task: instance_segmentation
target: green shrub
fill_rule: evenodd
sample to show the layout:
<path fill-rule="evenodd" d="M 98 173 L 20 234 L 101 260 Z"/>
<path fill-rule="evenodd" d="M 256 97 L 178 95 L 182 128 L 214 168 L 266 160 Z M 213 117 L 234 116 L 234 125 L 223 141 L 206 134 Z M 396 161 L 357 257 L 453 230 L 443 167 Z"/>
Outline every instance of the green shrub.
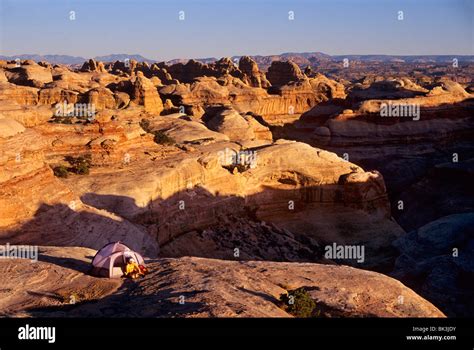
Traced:
<path fill-rule="evenodd" d="M 87 155 L 76 157 L 69 156 L 65 158 L 69 163 L 71 166 L 68 170 L 73 173 L 80 175 L 85 175 L 89 174 L 89 169 L 91 166 L 92 161 L 91 160 L 91 156 L 92 155 L 88 154 Z"/>
<path fill-rule="evenodd" d="M 89 168 L 87 164 L 82 163 L 75 166 L 75 167 L 71 169 L 72 171 L 73 172 L 79 175 L 88 175 L 89 173 Z"/>
<path fill-rule="evenodd" d="M 154 142 L 158 144 L 167 145 L 173 145 L 176 143 L 174 139 L 168 136 L 162 131 L 155 131 L 153 132 L 154 136 Z"/>
<path fill-rule="evenodd" d="M 68 170 L 65 166 L 61 165 L 60 165 L 53 168 L 54 175 L 61 178 L 67 178 L 68 176 Z"/>
<path fill-rule="evenodd" d="M 304 287 L 302 287 L 289 292 L 288 290 L 288 294 L 281 294 L 280 298 L 281 306 L 285 311 L 291 314 L 296 317 L 305 318 L 312 317 L 316 304 Z"/>
<path fill-rule="evenodd" d="M 147 119 L 142 119 L 139 124 L 142 129 L 149 133 L 152 133 L 154 136 L 154 142 L 158 144 L 167 145 L 173 145 L 177 142 L 174 139 L 168 136 L 162 131 L 158 130 L 159 131 L 155 131 L 151 130 L 150 125 L 150 121 Z"/>

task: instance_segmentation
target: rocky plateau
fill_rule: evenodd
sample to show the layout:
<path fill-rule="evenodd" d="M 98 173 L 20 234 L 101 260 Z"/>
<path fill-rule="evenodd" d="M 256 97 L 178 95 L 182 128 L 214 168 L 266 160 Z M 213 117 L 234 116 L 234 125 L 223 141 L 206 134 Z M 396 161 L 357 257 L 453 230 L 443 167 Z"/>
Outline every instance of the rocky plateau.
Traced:
<path fill-rule="evenodd" d="M 195 60 L 175 63 L 126 61 L 102 62 L 91 59 L 77 67 L 30 60 L 0 62 L 0 244 L 40 245 L 40 261 L 0 260 L 2 287 L 0 294 L 0 315 L 27 317 L 47 316 L 226 317 L 291 317 L 278 304 L 279 295 L 304 286 L 324 317 L 419 317 L 472 316 L 474 291 L 473 199 L 472 180 L 474 153 L 474 96 L 470 82 L 457 82 L 447 76 L 358 76 L 333 77 L 289 60 L 274 60 L 262 69 L 252 57 L 244 56 L 237 62 L 227 57 L 206 63 Z M 95 252 L 108 242 L 120 240 L 147 257 L 151 274 L 138 281 L 106 280 L 87 275 L 87 266 Z M 365 248 L 363 259 L 327 257 L 327 248 L 334 245 Z M 409 115 L 383 116 L 386 106 L 412 106 Z M 74 293 L 81 302 L 70 306 L 66 301 Z M 184 306 L 177 301 L 180 296 L 187 298 Z"/>

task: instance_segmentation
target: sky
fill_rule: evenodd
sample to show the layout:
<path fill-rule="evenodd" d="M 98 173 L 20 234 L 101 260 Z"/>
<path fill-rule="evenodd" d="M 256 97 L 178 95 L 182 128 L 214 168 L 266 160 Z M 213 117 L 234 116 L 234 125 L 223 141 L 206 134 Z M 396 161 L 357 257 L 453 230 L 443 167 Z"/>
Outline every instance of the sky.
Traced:
<path fill-rule="evenodd" d="M 85 57 L 92 57 L 110 54 L 140 54 L 147 58 L 161 60 L 249 55 L 268 55 L 286 52 L 322 52 L 333 55 L 368 54 L 413 55 L 446 54 L 451 55 L 474 55 L 474 0 L 126 0 L 0 0 L 0 55 L 39 54 L 60 54 Z M 294 20 L 289 20 L 289 11 L 294 12 Z M 403 11 L 403 20 L 398 20 L 399 11 Z M 75 19 L 71 21 L 71 11 L 75 11 Z M 184 11 L 184 20 L 180 20 L 180 11 Z"/>

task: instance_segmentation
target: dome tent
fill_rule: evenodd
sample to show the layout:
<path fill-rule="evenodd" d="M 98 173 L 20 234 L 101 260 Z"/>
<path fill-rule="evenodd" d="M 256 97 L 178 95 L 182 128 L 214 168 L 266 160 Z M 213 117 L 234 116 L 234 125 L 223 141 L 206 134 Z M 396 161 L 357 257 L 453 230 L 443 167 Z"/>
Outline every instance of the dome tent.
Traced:
<path fill-rule="evenodd" d="M 132 259 L 140 265 L 144 265 L 144 260 L 142 256 L 119 241 L 109 243 L 103 247 L 97 252 L 92 261 L 92 269 L 91 274 L 97 276 L 112 278 L 118 278 L 122 276 L 128 259 Z"/>

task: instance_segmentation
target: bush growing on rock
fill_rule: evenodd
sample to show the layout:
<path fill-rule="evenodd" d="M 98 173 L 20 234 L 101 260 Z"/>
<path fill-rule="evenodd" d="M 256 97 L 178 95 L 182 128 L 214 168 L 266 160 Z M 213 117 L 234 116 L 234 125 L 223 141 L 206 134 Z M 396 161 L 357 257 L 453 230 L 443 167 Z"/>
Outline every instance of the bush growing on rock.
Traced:
<path fill-rule="evenodd" d="M 89 169 L 87 165 L 83 163 L 82 163 L 80 164 L 79 164 L 72 169 L 74 173 L 78 174 L 79 175 L 88 175 L 89 173 Z"/>
<path fill-rule="evenodd" d="M 294 290 L 290 291 L 286 294 L 281 294 L 279 299 L 281 303 L 280 307 L 281 307 L 287 312 L 296 317 L 303 318 L 308 318 L 314 316 L 314 309 L 316 308 L 316 304 L 304 287 L 302 287 Z"/>
<path fill-rule="evenodd" d="M 158 144 L 167 145 L 173 145 L 177 142 L 175 140 L 167 135 L 162 131 L 158 130 L 159 131 L 155 131 L 151 130 L 150 125 L 150 121 L 147 119 L 142 119 L 139 124 L 142 129 L 149 133 L 152 133 L 154 136 L 154 142 Z"/>
<path fill-rule="evenodd" d="M 68 170 L 65 166 L 61 165 L 60 165 L 53 168 L 54 175 L 57 177 L 63 178 L 67 178 L 68 176 Z"/>
<path fill-rule="evenodd" d="M 76 157 L 69 156 L 65 158 L 71 165 L 71 167 L 67 170 L 69 171 L 76 174 L 81 175 L 85 175 L 89 174 L 89 169 L 91 166 L 91 156 L 92 155 L 88 154 L 87 155 Z"/>
<path fill-rule="evenodd" d="M 155 131 L 153 132 L 154 136 L 154 142 L 158 144 L 167 145 L 172 145 L 176 143 L 175 140 L 167 135 L 162 131 Z"/>

